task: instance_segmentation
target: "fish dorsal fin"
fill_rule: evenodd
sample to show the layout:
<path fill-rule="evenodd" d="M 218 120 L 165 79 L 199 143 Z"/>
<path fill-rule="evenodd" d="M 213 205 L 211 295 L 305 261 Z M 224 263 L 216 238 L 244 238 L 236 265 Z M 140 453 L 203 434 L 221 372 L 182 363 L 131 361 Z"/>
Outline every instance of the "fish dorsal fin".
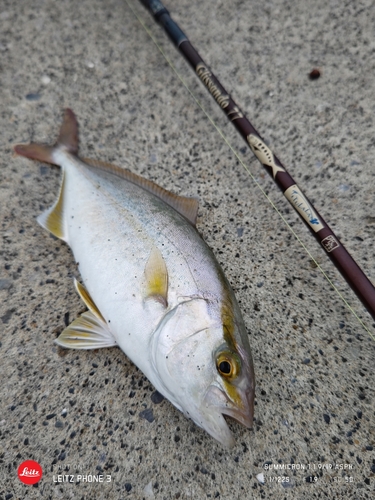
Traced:
<path fill-rule="evenodd" d="M 177 195 L 170 192 L 151 181 L 131 172 L 130 171 L 109 163 L 87 158 L 82 158 L 83 161 L 90 166 L 109 172 L 122 178 L 136 185 L 157 196 L 181 214 L 195 227 L 199 203 L 198 199 L 191 197 L 186 197 Z"/>
<path fill-rule="evenodd" d="M 155 300 L 159 302 L 166 308 L 168 304 L 167 300 L 168 292 L 168 273 L 165 261 L 160 251 L 157 247 L 153 247 L 149 258 L 146 265 L 144 273 L 146 282 L 145 299 L 153 298 Z"/>
<path fill-rule="evenodd" d="M 64 226 L 64 200 L 65 178 L 65 173 L 63 169 L 62 174 L 62 180 L 58 197 L 54 205 L 41 214 L 37 219 L 39 224 L 50 232 L 55 236 L 67 242 L 67 237 Z"/>
<path fill-rule="evenodd" d="M 75 286 L 77 291 L 85 304 L 89 309 L 67 327 L 54 342 L 63 348 L 86 349 L 93 349 L 116 346 L 117 343 L 109 329 L 107 324 L 85 287 L 75 279 Z"/>

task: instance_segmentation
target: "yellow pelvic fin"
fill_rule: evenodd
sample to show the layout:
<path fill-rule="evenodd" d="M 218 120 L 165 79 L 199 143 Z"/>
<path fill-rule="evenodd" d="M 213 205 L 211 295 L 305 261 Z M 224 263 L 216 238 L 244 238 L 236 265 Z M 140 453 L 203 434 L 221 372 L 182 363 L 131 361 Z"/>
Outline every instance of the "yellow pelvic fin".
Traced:
<path fill-rule="evenodd" d="M 117 342 L 110 331 L 107 324 L 85 287 L 75 279 L 75 286 L 80 296 L 89 310 L 85 312 L 65 329 L 55 341 L 56 344 L 64 348 L 87 349 L 93 349 L 116 346 Z"/>
<path fill-rule="evenodd" d="M 179 196 L 166 190 L 155 183 L 129 171 L 109 163 L 91 159 L 83 158 L 82 160 L 88 165 L 111 173 L 128 181 L 142 188 L 158 197 L 177 211 L 182 215 L 195 227 L 199 203 L 198 199 L 190 197 Z"/>
<path fill-rule="evenodd" d="M 160 251 L 157 247 L 153 247 L 149 258 L 146 265 L 144 273 L 146 281 L 146 288 L 145 299 L 152 298 L 158 301 L 166 308 L 168 304 L 167 300 L 168 290 L 168 274 L 166 265 L 163 257 Z"/>
<path fill-rule="evenodd" d="M 54 205 L 40 215 L 37 219 L 38 223 L 43 227 L 49 231 L 55 236 L 67 242 L 67 236 L 64 230 L 64 214 L 63 216 L 64 203 L 65 173 L 63 170 L 62 175 L 62 180 L 60 189 L 58 197 Z"/>

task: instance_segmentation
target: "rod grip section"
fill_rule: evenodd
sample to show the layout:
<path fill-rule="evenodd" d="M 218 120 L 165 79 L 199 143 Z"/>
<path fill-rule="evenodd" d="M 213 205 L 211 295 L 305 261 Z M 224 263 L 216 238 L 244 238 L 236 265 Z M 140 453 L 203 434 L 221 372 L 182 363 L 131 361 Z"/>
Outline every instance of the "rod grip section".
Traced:
<path fill-rule="evenodd" d="M 187 40 L 186 36 L 176 23 L 172 19 L 168 11 L 159 0 L 141 0 L 142 4 L 151 11 L 156 21 L 163 27 L 170 38 L 178 48 L 183 41 Z"/>

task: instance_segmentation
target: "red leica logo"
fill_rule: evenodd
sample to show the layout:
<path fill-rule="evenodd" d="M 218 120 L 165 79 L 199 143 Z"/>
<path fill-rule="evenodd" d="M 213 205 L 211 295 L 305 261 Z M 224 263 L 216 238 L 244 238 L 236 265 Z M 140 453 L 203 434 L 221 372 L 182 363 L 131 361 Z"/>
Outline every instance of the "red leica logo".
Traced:
<path fill-rule="evenodd" d="M 27 460 L 20 464 L 18 468 L 18 476 L 21 482 L 31 485 L 39 482 L 42 477 L 42 468 L 38 462 L 31 460 Z"/>

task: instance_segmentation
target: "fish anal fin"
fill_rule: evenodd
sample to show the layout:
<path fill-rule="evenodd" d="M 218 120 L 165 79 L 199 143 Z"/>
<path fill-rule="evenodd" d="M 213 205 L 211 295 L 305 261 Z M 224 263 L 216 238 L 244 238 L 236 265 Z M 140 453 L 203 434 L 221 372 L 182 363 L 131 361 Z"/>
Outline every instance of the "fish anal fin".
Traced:
<path fill-rule="evenodd" d="M 55 236 L 67 242 L 67 235 L 65 231 L 64 224 L 64 199 L 65 177 L 65 173 L 63 170 L 62 180 L 60 189 L 58 197 L 54 205 L 40 215 L 37 219 L 39 224 L 50 232 Z"/>
<path fill-rule="evenodd" d="M 85 312 L 78 318 L 71 323 L 60 335 L 54 342 L 62 347 L 80 349 L 95 349 L 105 347 L 111 347 L 118 344 L 109 329 L 107 324 L 86 288 L 75 279 L 74 282 L 76 290 L 89 310 Z"/>
<path fill-rule="evenodd" d="M 93 315 L 94 315 L 103 322 L 105 323 L 105 321 L 102 315 L 97 307 L 94 302 L 86 288 L 80 283 L 75 279 L 74 280 L 74 284 L 77 291 L 82 300 Z"/>
<path fill-rule="evenodd" d="M 128 181 L 142 188 L 158 197 L 173 208 L 182 215 L 195 227 L 199 204 L 198 198 L 180 196 L 172 193 L 153 182 L 125 169 L 109 163 L 87 158 L 81 159 L 88 165 L 111 173 Z"/>
<path fill-rule="evenodd" d="M 86 311 L 66 328 L 55 341 L 56 344 L 64 348 L 79 349 L 95 349 L 115 346 L 117 345 L 116 341 L 111 333 L 108 329 L 107 325 L 104 321 L 100 319 L 90 311 Z"/>
<path fill-rule="evenodd" d="M 149 258 L 146 264 L 144 273 L 146 282 L 145 299 L 151 298 L 161 303 L 166 308 L 168 304 L 167 300 L 168 292 L 168 274 L 166 265 L 163 257 L 160 251 L 157 247 L 153 247 Z"/>

